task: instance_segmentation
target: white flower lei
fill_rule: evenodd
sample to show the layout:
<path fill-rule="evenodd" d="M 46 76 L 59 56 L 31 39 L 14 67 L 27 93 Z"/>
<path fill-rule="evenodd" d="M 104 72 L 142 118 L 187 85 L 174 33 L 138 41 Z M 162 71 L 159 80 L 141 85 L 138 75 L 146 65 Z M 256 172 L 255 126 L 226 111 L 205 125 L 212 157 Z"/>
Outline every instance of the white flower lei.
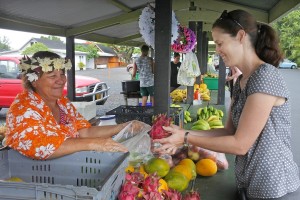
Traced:
<path fill-rule="evenodd" d="M 42 58 L 44 59 L 38 58 L 29 58 L 28 56 L 24 56 L 20 61 L 19 65 L 18 66 L 21 71 L 27 76 L 29 81 L 32 82 L 38 80 L 38 76 L 37 74 L 39 69 L 44 72 L 49 72 L 49 71 L 65 69 L 65 70 L 69 70 L 72 68 L 72 64 L 70 59 L 60 58 Z"/>
<path fill-rule="evenodd" d="M 149 5 L 143 9 L 142 13 L 139 18 L 139 24 L 140 32 L 145 41 L 145 43 L 153 48 L 155 47 L 155 14 L 154 7 L 153 5 Z M 172 16 L 171 35 L 172 33 L 171 41 L 171 45 L 172 45 L 179 35 L 178 30 L 178 24 L 179 24 L 175 16 L 175 14 L 173 10 L 172 12 Z"/>

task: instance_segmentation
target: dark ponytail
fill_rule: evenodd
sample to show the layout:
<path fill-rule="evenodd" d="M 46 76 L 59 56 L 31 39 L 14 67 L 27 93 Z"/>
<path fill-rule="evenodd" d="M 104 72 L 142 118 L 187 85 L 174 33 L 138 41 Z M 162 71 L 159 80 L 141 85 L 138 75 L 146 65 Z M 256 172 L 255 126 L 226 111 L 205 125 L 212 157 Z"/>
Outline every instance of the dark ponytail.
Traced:
<path fill-rule="evenodd" d="M 255 50 L 260 59 L 275 66 L 276 67 L 278 67 L 279 63 L 283 58 L 283 55 L 280 49 L 279 44 L 279 39 L 277 35 L 277 34 L 273 28 L 266 24 L 260 23 L 258 23 L 258 32 L 256 44 L 255 46 Z"/>
<path fill-rule="evenodd" d="M 243 10 L 235 10 L 228 12 L 225 10 L 222 14 L 214 23 L 212 27 L 213 28 L 217 27 L 222 29 L 226 33 L 230 34 L 233 38 L 237 35 L 238 31 L 242 29 L 249 35 L 251 44 L 259 58 L 265 62 L 273 65 L 278 68 L 279 62 L 283 59 L 283 55 L 280 49 L 279 44 L 279 40 L 277 35 L 274 29 L 268 25 L 257 22 L 255 18 L 249 13 Z"/>

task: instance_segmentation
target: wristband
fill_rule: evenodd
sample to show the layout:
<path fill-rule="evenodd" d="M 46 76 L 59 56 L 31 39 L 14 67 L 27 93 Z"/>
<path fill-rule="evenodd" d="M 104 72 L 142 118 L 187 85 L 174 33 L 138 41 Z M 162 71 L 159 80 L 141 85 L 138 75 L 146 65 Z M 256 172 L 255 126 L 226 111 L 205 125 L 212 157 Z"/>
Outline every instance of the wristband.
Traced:
<path fill-rule="evenodd" d="M 183 146 L 186 147 L 188 147 L 188 142 L 187 140 L 188 138 L 187 139 L 189 132 L 185 132 L 184 138 L 184 142 Z"/>

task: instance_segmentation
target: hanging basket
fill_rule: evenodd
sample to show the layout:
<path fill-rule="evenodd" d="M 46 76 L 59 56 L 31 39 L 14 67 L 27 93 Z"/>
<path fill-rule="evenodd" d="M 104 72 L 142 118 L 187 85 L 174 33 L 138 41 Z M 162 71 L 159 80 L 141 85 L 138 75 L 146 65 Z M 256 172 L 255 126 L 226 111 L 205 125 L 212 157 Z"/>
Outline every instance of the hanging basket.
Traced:
<path fill-rule="evenodd" d="M 146 44 L 150 46 L 154 49 L 155 47 L 155 11 L 154 4 L 149 4 L 148 6 L 143 9 L 142 13 L 139 18 L 139 26 L 140 32 Z M 172 20 L 171 31 L 172 35 L 171 39 L 171 43 L 172 45 L 179 35 L 178 30 L 178 22 L 176 18 L 175 19 L 175 14 L 172 10 Z"/>
<path fill-rule="evenodd" d="M 175 52 L 182 53 L 186 53 L 191 52 L 194 48 L 196 44 L 196 37 L 194 32 L 190 29 L 186 27 L 181 26 L 180 25 L 178 29 L 179 33 L 179 36 L 175 42 L 171 46 L 172 50 Z"/>

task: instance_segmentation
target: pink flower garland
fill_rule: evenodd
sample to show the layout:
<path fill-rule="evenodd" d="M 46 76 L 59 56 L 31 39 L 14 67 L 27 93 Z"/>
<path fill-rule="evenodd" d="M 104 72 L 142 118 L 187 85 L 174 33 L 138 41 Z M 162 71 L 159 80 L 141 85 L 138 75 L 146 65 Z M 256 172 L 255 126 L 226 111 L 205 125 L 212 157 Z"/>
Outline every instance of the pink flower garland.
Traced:
<path fill-rule="evenodd" d="M 170 46 L 174 52 L 182 53 L 186 53 L 191 52 L 194 48 L 196 44 L 196 37 L 194 32 L 190 29 L 186 27 L 181 26 L 180 25 L 178 29 L 179 33 L 179 36 L 175 42 L 174 40 L 174 44 Z"/>

